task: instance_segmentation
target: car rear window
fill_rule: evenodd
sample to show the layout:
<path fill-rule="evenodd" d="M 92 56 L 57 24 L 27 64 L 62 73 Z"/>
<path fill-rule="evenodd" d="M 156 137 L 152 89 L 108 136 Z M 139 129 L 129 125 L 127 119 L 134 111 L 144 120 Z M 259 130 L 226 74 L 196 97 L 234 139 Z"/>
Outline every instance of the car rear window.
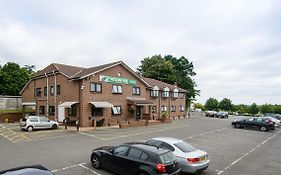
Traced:
<path fill-rule="evenodd" d="M 175 144 L 174 144 L 177 148 L 186 153 L 189 152 L 196 151 L 197 149 L 191 145 L 185 142 L 179 142 Z"/>
<path fill-rule="evenodd" d="M 164 163 L 165 164 L 173 162 L 175 159 L 175 158 L 174 154 L 170 151 L 169 151 L 165 153 L 160 155 L 160 158 L 163 164 Z"/>

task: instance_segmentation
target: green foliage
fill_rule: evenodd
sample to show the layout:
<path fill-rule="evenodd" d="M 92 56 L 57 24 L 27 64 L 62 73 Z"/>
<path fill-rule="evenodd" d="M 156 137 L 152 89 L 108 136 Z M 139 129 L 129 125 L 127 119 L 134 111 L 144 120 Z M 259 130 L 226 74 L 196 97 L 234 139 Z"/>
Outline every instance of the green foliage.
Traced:
<path fill-rule="evenodd" d="M 26 68 L 21 68 L 18 64 L 10 62 L 9 62 L 3 66 L 0 70 L 0 95 L 20 95 L 19 93 L 28 81 L 30 79 L 31 75 Z"/>
<path fill-rule="evenodd" d="M 218 110 L 219 108 L 219 103 L 217 99 L 213 98 L 209 98 L 206 102 L 205 105 L 205 109 L 208 110 Z"/>
<path fill-rule="evenodd" d="M 221 110 L 227 111 L 231 111 L 233 109 L 233 105 L 231 100 L 226 98 L 224 98 L 224 99 L 220 101 L 219 106 Z"/>
<path fill-rule="evenodd" d="M 195 97 L 200 94 L 199 93 L 200 91 L 196 89 L 197 86 L 195 82 L 191 77 L 196 75 L 196 74 L 193 70 L 193 63 L 188 61 L 188 59 L 182 56 L 183 57 L 178 58 L 174 57 L 171 55 L 167 55 L 163 57 L 160 55 L 153 55 L 155 56 L 145 58 L 141 61 L 141 65 L 139 66 L 138 71 L 145 77 L 152 78 L 171 84 L 177 83 L 178 87 L 185 89 L 188 93 L 187 94 L 187 101 L 189 102 L 195 99 Z"/>
<path fill-rule="evenodd" d="M 249 113 L 252 114 L 257 114 L 259 111 L 259 109 L 256 103 L 254 103 L 250 106 L 249 111 Z"/>
<path fill-rule="evenodd" d="M 204 110 L 204 108 L 205 108 L 203 104 L 199 103 L 195 103 L 194 106 L 195 109 L 199 109 Z"/>

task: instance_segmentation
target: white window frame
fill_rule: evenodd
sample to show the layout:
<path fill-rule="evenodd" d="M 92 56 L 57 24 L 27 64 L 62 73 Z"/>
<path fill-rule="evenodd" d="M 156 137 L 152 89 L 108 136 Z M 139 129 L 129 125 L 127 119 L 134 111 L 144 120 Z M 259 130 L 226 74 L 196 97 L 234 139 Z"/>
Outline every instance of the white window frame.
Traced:
<path fill-rule="evenodd" d="M 133 95 L 140 95 L 140 87 L 133 87 L 133 93 L 132 91 Z"/>
<path fill-rule="evenodd" d="M 176 112 L 176 105 L 172 105 L 171 108 L 171 112 Z"/>
<path fill-rule="evenodd" d="M 167 106 L 161 106 L 161 112 L 167 112 Z"/>
<path fill-rule="evenodd" d="M 113 85 L 112 88 L 112 93 L 115 94 L 122 94 L 122 85 Z"/>
<path fill-rule="evenodd" d="M 184 112 L 185 110 L 184 111 L 184 106 L 180 105 L 182 106 L 179 106 L 179 108 L 180 112 Z"/>
<path fill-rule="evenodd" d="M 114 106 L 113 108 L 112 106 L 112 111 L 113 115 L 121 115 L 121 106 Z"/>
<path fill-rule="evenodd" d="M 174 89 L 173 93 L 172 94 L 172 98 L 179 98 L 179 93 L 178 89 Z"/>
<path fill-rule="evenodd" d="M 162 91 L 162 97 L 165 98 L 169 98 L 169 88 L 167 87 L 163 89 L 165 90 Z"/>
<path fill-rule="evenodd" d="M 102 87 L 101 83 L 91 83 L 90 86 L 90 91 L 93 92 L 101 92 L 102 91 Z"/>

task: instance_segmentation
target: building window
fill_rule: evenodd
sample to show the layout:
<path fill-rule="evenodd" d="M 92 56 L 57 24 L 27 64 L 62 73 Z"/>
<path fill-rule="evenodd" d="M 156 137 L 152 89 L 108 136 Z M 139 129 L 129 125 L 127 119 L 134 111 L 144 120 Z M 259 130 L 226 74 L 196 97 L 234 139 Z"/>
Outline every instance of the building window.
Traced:
<path fill-rule="evenodd" d="M 54 86 L 50 86 L 50 95 L 54 95 Z"/>
<path fill-rule="evenodd" d="M 47 96 L 47 87 L 44 87 L 44 96 Z"/>
<path fill-rule="evenodd" d="M 102 85 L 99 83 L 91 83 L 90 87 L 90 91 L 93 92 L 101 92 L 102 90 Z"/>
<path fill-rule="evenodd" d="M 184 112 L 184 106 L 180 106 L 179 108 L 180 112 Z"/>
<path fill-rule="evenodd" d="M 157 113 L 157 107 L 156 106 L 152 106 L 152 113 Z"/>
<path fill-rule="evenodd" d="M 162 97 L 164 98 L 168 98 L 169 96 L 169 88 L 166 87 L 164 90 L 163 92 L 162 90 Z"/>
<path fill-rule="evenodd" d="M 61 86 L 59 85 L 57 85 L 57 90 L 56 88 L 57 95 L 60 95 L 61 91 Z"/>
<path fill-rule="evenodd" d="M 55 113 L 55 107 L 53 106 L 49 106 L 49 115 L 54 115 Z"/>
<path fill-rule="evenodd" d="M 176 98 L 175 99 L 179 98 L 179 94 L 178 89 L 175 89 L 172 93 L 172 98 Z"/>
<path fill-rule="evenodd" d="M 120 85 L 113 85 L 112 88 L 112 93 L 115 94 L 122 94 L 122 86 Z"/>
<path fill-rule="evenodd" d="M 184 93 L 179 93 L 179 98 L 182 99 L 184 98 Z"/>
<path fill-rule="evenodd" d="M 162 106 L 161 108 L 161 112 L 167 112 L 167 106 Z"/>
<path fill-rule="evenodd" d="M 68 115 L 71 116 L 76 116 L 77 114 L 77 105 L 71 105 L 71 106 L 68 110 Z"/>
<path fill-rule="evenodd" d="M 176 112 L 176 107 L 177 106 L 173 105 L 171 107 L 171 112 Z"/>
<path fill-rule="evenodd" d="M 140 95 L 140 87 L 133 87 L 133 95 Z"/>
<path fill-rule="evenodd" d="M 41 95 L 41 88 L 36 88 L 35 91 L 35 96 L 40 97 Z"/>
<path fill-rule="evenodd" d="M 150 96 L 153 97 L 158 97 L 159 95 L 159 88 L 156 86 L 155 85 L 151 91 Z"/>
<path fill-rule="evenodd" d="M 103 116 L 103 108 L 97 108 L 94 106 L 92 106 L 92 116 Z"/>
<path fill-rule="evenodd" d="M 39 114 L 45 114 L 45 106 L 40 106 L 39 109 Z"/>
<path fill-rule="evenodd" d="M 112 114 L 115 115 L 121 115 L 121 106 L 114 106 L 112 109 Z"/>

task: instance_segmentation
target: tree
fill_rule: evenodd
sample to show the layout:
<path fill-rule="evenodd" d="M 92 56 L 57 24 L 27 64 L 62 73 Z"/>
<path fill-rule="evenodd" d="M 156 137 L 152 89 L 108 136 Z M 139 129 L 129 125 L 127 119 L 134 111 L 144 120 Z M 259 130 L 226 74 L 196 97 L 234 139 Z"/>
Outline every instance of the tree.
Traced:
<path fill-rule="evenodd" d="M 195 109 L 199 109 L 204 110 L 204 105 L 200 103 L 195 103 L 194 106 Z"/>
<path fill-rule="evenodd" d="M 219 103 L 217 99 L 213 98 L 209 98 L 206 102 L 205 105 L 205 109 L 208 110 L 218 110 L 219 106 Z"/>
<path fill-rule="evenodd" d="M 21 68 L 18 64 L 10 62 L 7 62 L 0 70 L 0 94 L 3 95 L 19 95 L 20 92 L 30 78 L 31 76 L 28 71 L 24 68 Z"/>
<path fill-rule="evenodd" d="M 187 99 L 189 103 L 198 95 L 200 91 L 196 89 L 197 86 L 194 79 L 190 78 L 196 75 L 196 74 L 193 70 L 193 63 L 188 61 L 188 59 L 182 56 L 183 57 L 178 58 L 174 57 L 171 55 L 167 55 L 163 57 L 160 55 L 153 55 L 155 56 L 144 58 L 141 62 L 141 64 L 137 70 L 145 77 L 156 79 L 170 84 L 174 84 L 176 82 L 179 87 L 184 89 L 187 90 L 187 94 L 186 99 Z"/>
<path fill-rule="evenodd" d="M 254 103 L 250 106 L 249 111 L 249 113 L 252 114 L 257 114 L 259 112 L 258 105 L 257 107 L 256 103 Z"/>
<path fill-rule="evenodd" d="M 233 109 L 233 105 L 231 100 L 226 98 L 224 98 L 224 99 L 220 101 L 219 106 L 221 110 L 227 111 L 231 111 Z"/>

